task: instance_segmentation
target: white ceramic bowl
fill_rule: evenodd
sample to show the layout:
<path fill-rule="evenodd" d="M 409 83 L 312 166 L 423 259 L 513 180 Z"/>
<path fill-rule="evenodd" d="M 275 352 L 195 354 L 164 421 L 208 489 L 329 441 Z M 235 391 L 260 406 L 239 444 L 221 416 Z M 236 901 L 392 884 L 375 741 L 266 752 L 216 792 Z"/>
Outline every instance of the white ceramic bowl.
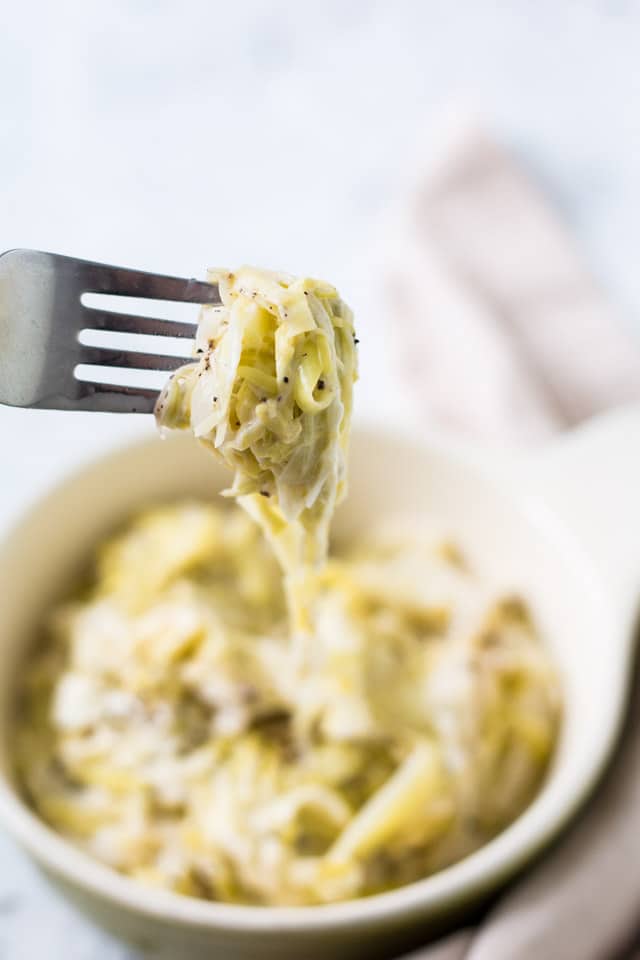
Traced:
<path fill-rule="evenodd" d="M 557 832 L 587 794 L 609 755 L 624 708 L 632 648 L 632 617 L 640 575 L 640 410 L 629 410 L 595 422 L 527 461 L 486 456 L 439 441 L 424 446 L 375 431 L 357 431 L 352 444 L 350 494 L 334 522 L 337 537 L 349 537 L 384 516 L 445 530 L 460 542 L 474 564 L 501 585 L 519 590 L 527 596 L 563 673 L 566 708 L 562 735 L 553 767 L 541 792 L 522 816 L 486 847 L 435 876 L 386 894 L 336 905 L 305 908 L 261 908 L 211 903 L 146 889 L 85 856 L 51 831 L 23 803 L 13 781 L 10 762 L 11 704 L 21 660 L 44 612 L 74 582 L 95 543 L 128 513 L 150 502 L 186 495 L 210 497 L 226 482 L 226 472 L 187 438 L 148 441 L 115 453 L 74 475 L 30 511 L 0 548 L 0 649 L 0 820 L 67 894 L 103 925 L 136 943 L 155 949 L 160 957 L 232 960 L 321 960 L 383 956 L 439 929 L 514 874 Z"/>

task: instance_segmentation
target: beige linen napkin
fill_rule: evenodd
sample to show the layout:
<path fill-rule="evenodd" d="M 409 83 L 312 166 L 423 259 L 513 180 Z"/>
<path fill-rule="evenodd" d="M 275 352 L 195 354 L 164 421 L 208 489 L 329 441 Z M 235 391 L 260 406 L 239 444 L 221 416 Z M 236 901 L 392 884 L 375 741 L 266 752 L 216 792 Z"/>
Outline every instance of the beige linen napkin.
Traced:
<path fill-rule="evenodd" d="M 615 316 L 575 250 L 571 236 L 541 194 L 507 152 L 473 127 L 456 130 L 413 196 L 385 248 L 394 329 L 400 327 L 405 335 L 393 340 L 405 348 L 402 370 L 419 420 L 452 426 L 477 437 L 509 442 L 541 440 L 612 405 L 640 398 L 640 344 Z"/>
<path fill-rule="evenodd" d="M 640 340 L 622 326 L 584 266 L 565 227 L 510 154 L 474 127 L 457 132 L 419 188 L 392 239 L 389 285 L 394 326 L 402 324 L 407 351 L 401 362 L 410 400 L 423 422 L 452 426 L 471 435 L 506 443 L 539 441 L 610 406 L 640 398 Z M 613 765 L 581 818 L 536 867 L 501 897 L 477 928 L 468 929 L 410 955 L 413 960 L 640 960 L 640 675 L 623 739 Z"/>

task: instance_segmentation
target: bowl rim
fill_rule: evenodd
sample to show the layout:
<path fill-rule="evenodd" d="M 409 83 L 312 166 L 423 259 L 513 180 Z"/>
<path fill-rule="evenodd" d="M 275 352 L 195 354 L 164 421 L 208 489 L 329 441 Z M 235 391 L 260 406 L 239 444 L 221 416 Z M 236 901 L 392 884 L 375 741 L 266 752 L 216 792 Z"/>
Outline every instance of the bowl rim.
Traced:
<path fill-rule="evenodd" d="M 32 811 L 4 772 L 0 771 L 0 822 L 41 866 L 79 890 L 84 890 L 126 912 L 139 914 L 158 922 L 178 924 L 204 930 L 274 934 L 305 931 L 312 932 L 382 926 L 389 922 L 431 917 L 489 894 L 512 876 L 553 840 L 592 792 L 619 735 L 630 686 L 629 671 L 620 666 L 617 695 L 610 698 L 608 723 L 603 723 L 580 768 L 573 775 L 573 790 L 565 797 L 547 789 L 553 777 L 546 780 L 527 808 L 497 836 L 463 859 L 427 877 L 389 891 L 335 903 L 295 907 L 247 905 L 208 901 L 147 887 L 94 859 L 57 833 Z M 499 469 L 490 469 L 491 459 L 479 458 L 462 443 L 435 438 L 424 440 L 376 425 L 356 424 L 353 430 L 386 441 L 408 443 L 411 447 L 452 460 L 490 481 L 536 527 L 579 560 L 593 590 L 592 600 L 606 611 L 611 599 L 579 542 L 544 502 L 505 482 Z M 160 440 L 146 436 L 115 446 L 99 457 L 90 458 L 62 476 L 42 495 L 28 504 L 0 541 L 0 554 L 11 547 L 11 543 L 31 514 L 46 507 L 67 482 L 79 482 L 86 475 L 119 460 L 146 445 L 156 445 Z"/>

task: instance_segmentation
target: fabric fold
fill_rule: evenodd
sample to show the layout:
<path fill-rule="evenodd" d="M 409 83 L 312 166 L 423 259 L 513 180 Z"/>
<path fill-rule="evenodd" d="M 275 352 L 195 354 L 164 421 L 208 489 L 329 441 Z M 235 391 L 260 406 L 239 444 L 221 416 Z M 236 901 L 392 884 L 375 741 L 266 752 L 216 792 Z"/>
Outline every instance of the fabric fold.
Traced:
<path fill-rule="evenodd" d="M 394 324 L 401 324 L 407 351 L 401 362 L 416 415 L 425 422 L 444 424 L 476 437 L 510 443 L 526 443 L 544 439 L 611 406 L 640 399 L 640 343 L 618 319 L 576 250 L 570 233 L 509 152 L 472 125 L 454 136 L 400 218 L 387 250 L 389 301 Z"/>

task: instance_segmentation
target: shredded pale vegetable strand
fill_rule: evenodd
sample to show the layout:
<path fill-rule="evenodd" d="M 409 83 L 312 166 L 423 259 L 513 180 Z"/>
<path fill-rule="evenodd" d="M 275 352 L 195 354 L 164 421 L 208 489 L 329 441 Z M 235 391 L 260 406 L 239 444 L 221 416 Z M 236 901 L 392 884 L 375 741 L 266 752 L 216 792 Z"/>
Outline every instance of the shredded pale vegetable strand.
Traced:
<path fill-rule="evenodd" d="M 310 610 L 312 629 L 303 670 L 293 655 L 280 571 L 256 525 L 238 509 L 184 503 L 145 513 L 100 550 L 95 580 L 86 594 L 52 613 L 46 643 L 26 671 L 16 756 L 23 783 L 39 813 L 69 839 L 113 867 L 148 884 L 204 898 L 268 904 L 321 903 L 372 893 L 423 877 L 480 846 L 515 817 L 535 794 L 552 749 L 558 721 L 558 681 L 523 604 L 515 599 L 493 601 L 485 585 L 437 545 L 407 542 L 355 544 L 347 556 L 332 559 L 318 578 Z"/>
<path fill-rule="evenodd" d="M 330 522 L 335 506 L 345 493 L 345 461 L 351 416 L 353 384 L 357 374 L 355 338 L 352 314 L 335 289 L 326 283 L 244 267 L 234 273 L 212 269 L 207 278 L 219 286 L 222 306 L 203 306 L 196 341 L 197 363 L 182 367 L 171 379 L 157 405 L 157 419 L 163 427 L 189 428 L 233 470 L 233 483 L 225 494 L 239 498 L 243 507 L 262 525 L 287 575 L 297 575 L 303 567 L 322 565 L 326 558 Z"/>

